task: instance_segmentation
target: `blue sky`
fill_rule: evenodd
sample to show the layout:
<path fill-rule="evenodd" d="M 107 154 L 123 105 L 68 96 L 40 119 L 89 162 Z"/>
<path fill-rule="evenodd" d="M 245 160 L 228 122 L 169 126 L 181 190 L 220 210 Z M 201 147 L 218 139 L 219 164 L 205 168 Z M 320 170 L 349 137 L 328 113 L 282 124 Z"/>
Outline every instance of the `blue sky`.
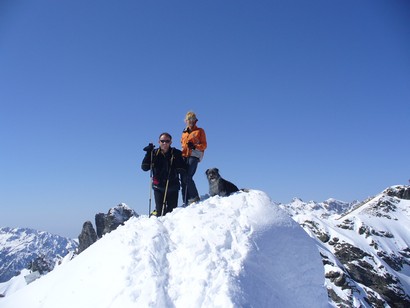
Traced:
<path fill-rule="evenodd" d="M 17 1 L 6 0 L 0 3 L 0 226 L 29 227 L 71 237 L 79 235 L 84 220 L 94 221 L 95 214 L 123 202 L 142 214 L 148 214 L 149 174 L 139 168 L 147 142 L 156 142 L 160 132 L 167 131 L 174 137 L 174 146 L 179 148 L 184 116 L 189 109 L 195 111 L 199 119 L 198 125 L 206 130 L 209 145 L 195 177 L 200 194 L 206 195 L 208 188 L 204 173 L 208 167 L 219 167 L 222 176 L 241 187 L 263 190 L 275 201 L 285 203 L 296 197 L 306 200 L 323 201 L 330 197 L 346 201 L 362 200 L 379 192 L 390 185 L 407 184 L 410 174 L 408 133 L 410 112 L 410 7 L 407 1 L 142 1 Z"/>

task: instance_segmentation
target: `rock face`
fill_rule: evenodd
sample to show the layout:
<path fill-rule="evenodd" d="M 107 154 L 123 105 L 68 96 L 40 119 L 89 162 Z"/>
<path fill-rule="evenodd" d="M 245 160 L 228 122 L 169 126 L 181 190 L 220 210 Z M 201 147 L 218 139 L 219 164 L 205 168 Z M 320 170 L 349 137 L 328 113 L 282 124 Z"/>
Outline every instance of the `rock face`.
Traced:
<path fill-rule="evenodd" d="M 97 241 L 97 235 L 95 230 L 91 222 L 90 221 L 86 221 L 83 225 L 83 226 L 82 230 L 78 238 L 79 242 L 78 250 L 78 254 L 82 252 L 87 248 Z"/>
<path fill-rule="evenodd" d="M 106 218 L 107 214 L 101 213 L 97 213 L 95 216 L 96 233 L 98 238 L 101 238 L 103 234 L 107 233 L 105 230 Z"/>
<path fill-rule="evenodd" d="M 396 197 L 400 199 L 410 200 L 410 186 L 402 186 L 398 185 L 400 186 L 393 186 L 389 188 L 386 189 L 383 193 L 387 195 L 392 197 Z"/>
<path fill-rule="evenodd" d="M 40 275 L 43 275 L 51 271 L 54 267 L 54 263 L 51 263 L 49 259 L 46 258 L 46 256 L 38 256 L 30 265 L 29 263 L 28 269 L 32 271 L 33 272 L 39 272 Z"/>
<path fill-rule="evenodd" d="M 345 211 L 329 211 L 325 203 L 304 203 L 300 200 L 294 200 L 291 204 L 281 205 L 317 242 L 325 270 L 325 280 L 328 291 L 329 300 L 335 307 L 354 307 L 358 306 L 367 307 L 410 307 L 410 216 L 410 186 L 394 186 L 385 190 L 380 194 L 361 203 L 356 203 L 351 206 L 344 206 Z M 337 206 L 332 208 L 342 209 Z"/>
<path fill-rule="evenodd" d="M 110 209 L 107 214 L 101 213 L 96 214 L 95 219 L 97 234 L 98 238 L 101 238 L 105 234 L 110 232 L 116 229 L 120 225 L 121 225 L 126 221 L 132 217 L 138 217 L 139 215 L 125 204 L 122 203 Z"/>
<path fill-rule="evenodd" d="M 86 221 L 83 226 L 82 232 L 79 236 L 79 242 L 78 253 L 80 253 L 86 249 L 104 235 L 104 234 L 109 233 L 114 230 L 120 225 L 132 217 L 138 217 L 137 213 L 125 204 L 122 203 L 110 209 L 107 214 L 99 213 L 95 215 L 95 219 L 96 231 L 90 221 Z"/>

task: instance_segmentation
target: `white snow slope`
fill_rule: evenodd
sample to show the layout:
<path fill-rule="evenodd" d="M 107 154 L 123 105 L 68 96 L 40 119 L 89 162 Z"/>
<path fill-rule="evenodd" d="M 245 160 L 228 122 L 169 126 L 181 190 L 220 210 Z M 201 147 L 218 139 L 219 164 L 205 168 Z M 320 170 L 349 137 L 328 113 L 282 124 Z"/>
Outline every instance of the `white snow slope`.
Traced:
<path fill-rule="evenodd" d="M 228 197 L 213 197 L 186 208 L 178 208 L 172 213 L 160 218 L 142 216 L 131 219 L 114 231 L 106 235 L 74 259 L 12 294 L 0 299 L 0 308 L 14 308 L 18 307 L 47 308 L 164 307 L 328 307 L 327 293 L 324 283 L 324 269 L 320 255 L 313 239 L 263 192 L 253 190 L 247 193 L 240 192 Z"/>

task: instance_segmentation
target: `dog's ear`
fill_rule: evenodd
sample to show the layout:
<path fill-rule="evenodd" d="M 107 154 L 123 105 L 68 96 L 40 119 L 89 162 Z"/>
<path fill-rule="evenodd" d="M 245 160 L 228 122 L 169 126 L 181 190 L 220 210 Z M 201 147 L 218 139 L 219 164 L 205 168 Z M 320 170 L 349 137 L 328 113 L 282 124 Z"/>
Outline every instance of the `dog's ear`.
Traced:
<path fill-rule="evenodd" d="M 206 176 L 207 174 L 208 176 L 209 170 L 208 168 L 205 172 Z"/>
<path fill-rule="evenodd" d="M 219 169 L 218 168 L 214 168 L 217 173 L 219 173 Z"/>

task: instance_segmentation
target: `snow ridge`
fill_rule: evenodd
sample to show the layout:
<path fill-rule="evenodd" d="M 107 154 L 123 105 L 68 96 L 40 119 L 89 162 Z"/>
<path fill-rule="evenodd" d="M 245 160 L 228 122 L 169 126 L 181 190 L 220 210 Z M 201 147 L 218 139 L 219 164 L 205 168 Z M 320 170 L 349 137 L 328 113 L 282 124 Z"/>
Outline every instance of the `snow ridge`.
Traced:
<path fill-rule="evenodd" d="M 265 193 L 258 191 L 242 192 L 223 198 L 216 196 L 184 209 L 178 208 L 172 213 L 160 218 L 142 216 L 131 219 L 114 231 L 106 235 L 74 259 L 13 294 L 0 300 L 1 308 L 22 307 L 41 308 L 62 307 L 122 307 L 264 307 L 272 305 L 285 307 L 326 307 L 328 301 L 324 281 L 324 273 L 320 255 L 314 242 L 299 225 L 269 199 Z"/>

